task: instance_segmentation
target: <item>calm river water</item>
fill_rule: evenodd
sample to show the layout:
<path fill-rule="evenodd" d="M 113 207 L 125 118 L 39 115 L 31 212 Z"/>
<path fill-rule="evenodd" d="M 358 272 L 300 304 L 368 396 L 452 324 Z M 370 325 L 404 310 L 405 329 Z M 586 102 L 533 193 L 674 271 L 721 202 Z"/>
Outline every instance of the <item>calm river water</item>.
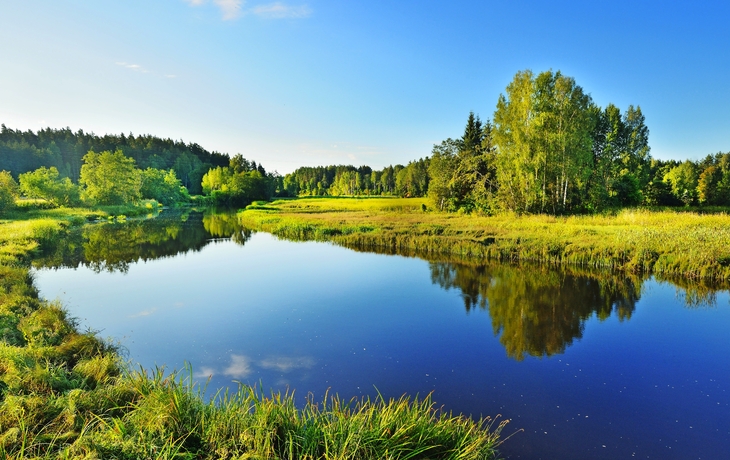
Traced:
<path fill-rule="evenodd" d="M 293 389 L 302 401 L 309 392 L 321 400 L 326 390 L 344 397 L 381 394 L 387 397 L 432 393 L 435 401 L 449 411 L 511 419 L 503 435 L 515 434 L 500 447 L 504 457 L 518 459 L 725 459 L 730 448 L 730 302 L 727 291 L 691 285 L 688 292 L 669 283 L 567 269 L 560 270 L 494 264 L 480 265 L 360 252 L 324 243 L 284 241 L 240 228 L 232 216 L 191 214 L 123 224 L 97 224 L 70 236 L 65 243 L 38 263 L 36 283 L 44 297 L 59 300 L 87 327 L 122 344 L 135 364 L 181 369 L 188 362 L 201 383 L 210 377 L 209 391 L 243 382 L 280 390 Z"/>

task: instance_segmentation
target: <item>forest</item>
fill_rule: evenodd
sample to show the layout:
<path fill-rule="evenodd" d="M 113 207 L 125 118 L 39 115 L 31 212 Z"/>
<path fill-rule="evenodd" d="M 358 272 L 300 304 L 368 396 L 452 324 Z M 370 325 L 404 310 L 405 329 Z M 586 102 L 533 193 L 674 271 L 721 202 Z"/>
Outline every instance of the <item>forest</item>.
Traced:
<path fill-rule="evenodd" d="M 368 166 L 336 165 L 299 168 L 283 177 L 238 154 L 230 157 L 226 154 L 208 151 L 197 144 L 145 135 L 98 135 L 64 129 L 43 129 L 37 132 L 13 130 L 1 125 L 0 136 L 0 210 L 12 207 L 15 197 L 40 198 L 55 206 L 102 205 L 128 204 L 151 198 L 166 206 L 189 202 L 191 196 L 204 195 L 204 203 L 239 207 L 275 197 L 318 196 L 379 196 L 428 197 L 433 210 L 491 215 L 502 212 L 560 215 L 591 213 L 636 206 L 730 206 L 730 152 L 707 155 L 703 160 L 659 160 L 650 156 L 649 131 L 640 107 L 631 105 L 623 111 L 612 103 L 600 108 L 575 80 L 557 71 L 534 72 L 527 70 L 518 72 L 499 99 L 491 119 L 484 120 L 470 112 L 462 135 L 434 145 L 430 155 L 404 165 L 396 164 L 377 170 Z"/>
<path fill-rule="evenodd" d="M 17 197 L 44 199 L 50 206 L 125 205 L 134 204 L 146 199 L 168 206 L 190 202 L 190 195 L 206 195 L 208 199 L 205 203 L 235 206 L 244 206 L 255 200 L 267 199 L 277 194 L 282 180 L 276 173 L 270 174 L 261 166 L 238 155 L 232 157 L 216 152 L 209 152 L 198 145 L 158 138 L 153 136 L 113 135 L 98 136 L 80 131 L 74 133 L 70 129 L 30 131 L 23 132 L 9 129 L 3 123 L 0 134 L 0 211 L 12 208 Z"/>

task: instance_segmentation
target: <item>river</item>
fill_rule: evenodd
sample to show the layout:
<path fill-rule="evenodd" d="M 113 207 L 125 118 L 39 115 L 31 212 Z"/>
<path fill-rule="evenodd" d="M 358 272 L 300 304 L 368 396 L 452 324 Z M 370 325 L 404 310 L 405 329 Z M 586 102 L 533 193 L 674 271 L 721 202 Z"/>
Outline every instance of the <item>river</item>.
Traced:
<path fill-rule="evenodd" d="M 509 265 L 359 252 L 325 243 L 285 241 L 239 227 L 234 216 L 224 214 L 176 213 L 150 220 L 86 226 L 36 262 L 35 282 L 44 298 L 59 299 L 81 324 L 122 347 L 133 365 L 181 369 L 188 365 L 209 394 L 241 382 L 294 393 L 302 402 L 310 393 L 319 400 L 328 392 L 347 398 L 381 394 L 386 397 L 433 393 L 434 400 L 447 411 L 510 420 L 500 450 L 507 459 L 617 459 L 622 458 L 723 459 L 730 450 L 730 299 L 726 290 L 690 284 L 681 287 L 667 282 L 572 268 Z"/>

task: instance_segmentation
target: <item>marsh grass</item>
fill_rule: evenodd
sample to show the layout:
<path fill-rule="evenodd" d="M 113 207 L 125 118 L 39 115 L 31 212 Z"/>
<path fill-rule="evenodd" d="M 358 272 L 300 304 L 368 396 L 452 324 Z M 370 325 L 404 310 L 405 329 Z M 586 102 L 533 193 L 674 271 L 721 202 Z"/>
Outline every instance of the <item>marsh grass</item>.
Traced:
<path fill-rule="evenodd" d="M 730 280 L 730 216 L 723 213 L 711 214 L 683 211 L 628 209 L 602 215 L 555 217 L 544 215 L 520 216 L 509 214 L 486 216 L 423 211 L 424 199 L 336 199 L 320 198 L 274 201 L 263 209 L 248 209 L 239 214 L 243 224 L 255 230 L 267 231 L 279 237 L 297 240 L 327 240 L 352 248 L 378 248 L 395 252 L 413 250 L 426 254 L 449 254 L 466 258 L 508 261 L 531 261 L 553 264 L 566 264 L 656 275 L 660 277 L 717 280 Z"/>
<path fill-rule="evenodd" d="M 139 370 L 112 376 L 102 372 L 109 380 L 92 388 L 74 389 L 46 398 L 36 393 L 23 396 L 6 396 L 0 412 L 0 454 L 10 458 L 229 459 L 492 459 L 498 456 L 499 437 L 507 422 L 487 418 L 478 421 L 438 410 L 431 397 L 386 399 L 382 397 L 345 400 L 335 396 L 327 396 L 319 403 L 308 397 L 301 408 L 297 406 L 293 393 L 265 393 L 255 386 L 240 385 L 236 391 L 219 393 L 207 400 L 201 387 L 193 383 L 191 370 L 168 374 L 162 368 L 149 372 Z"/>
<path fill-rule="evenodd" d="M 58 208 L 15 211 L 19 217 L 0 221 L 0 458 L 13 460 L 30 459 L 398 459 L 496 459 L 500 433 L 506 424 L 487 419 L 478 421 L 438 411 L 430 397 L 418 398 L 344 400 L 329 396 L 319 403 L 307 398 L 302 408 L 296 405 L 293 393 L 264 393 L 261 389 L 241 384 L 237 391 L 220 393 L 206 399 L 204 389 L 194 383 L 192 368 L 179 372 L 131 370 L 116 347 L 99 339 L 93 332 L 81 332 L 75 319 L 59 304 L 40 299 L 28 267 L 38 251 L 64 237 L 67 227 L 108 215 L 93 211 Z M 341 226 L 322 231 L 322 236 L 357 234 L 370 231 L 365 223 L 345 229 Z"/>

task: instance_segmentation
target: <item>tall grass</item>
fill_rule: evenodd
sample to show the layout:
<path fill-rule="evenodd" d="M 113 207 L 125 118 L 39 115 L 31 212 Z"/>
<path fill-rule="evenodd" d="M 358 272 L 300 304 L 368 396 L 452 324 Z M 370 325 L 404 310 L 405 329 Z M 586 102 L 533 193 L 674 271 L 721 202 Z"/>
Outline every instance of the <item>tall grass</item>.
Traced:
<path fill-rule="evenodd" d="M 493 459 L 498 457 L 499 435 L 508 422 L 485 419 L 477 421 L 437 410 L 431 397 L 386 399 L 382 397 L 346 400 L 333 396 L 318 402 L 308 398 L 302 408 L 298 408 L 293 393 L 265 393 L 256 387 L 241 385 L 237 391 L 220 393 L 208 401 L 203 396 L 203 390 L 192 382 L 191 371 L 166 375 L 161 368 L 150 373 L 140 370 L 124 374 L 90 389 L 74 389 L 47 399 L 37 396 L 9 396 L 4 399 L 0 413 L 0 453 L 7 458 L 77 458 L 236 459 L 241 458 L 288 459 Z M 107 369 L 108 362 L 90 367 Z"/>
<path fill-rule="evenodd" d="M 604 215 L 557 217 L 544 215 L 522 216 L 507 214 L 492 217 L 422 211 L 423 199 L 372 199 L 368 200 L 320 198 L 276 201 L 261 209 L 249 209 L 240 213 L 242 223 L 252 229 L 266 231 L 283 238 L 303 240 L 328 240 L 352 248 L 377 248 L 394 251 L 416 250 L 424 254 L 449 254 L 466 258 L 508 261 L 524 260 L 555 264 L 567 264 L 678 278 L 730 281 L 730 217 L 726 214 L 704 214 L 685 212 L 630 209 Z"/>

